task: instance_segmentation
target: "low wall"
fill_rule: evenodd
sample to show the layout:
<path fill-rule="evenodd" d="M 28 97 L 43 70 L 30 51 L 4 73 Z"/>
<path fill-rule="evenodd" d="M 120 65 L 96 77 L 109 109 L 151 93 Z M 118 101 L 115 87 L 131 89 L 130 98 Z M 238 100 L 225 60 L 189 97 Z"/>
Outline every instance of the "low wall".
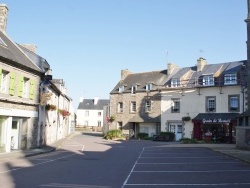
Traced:
<path fill-rule="evenodd" d="M 237 126 L 236 129 L 236 146 L 237 148 L 250 150 L 250 126 Z"/>

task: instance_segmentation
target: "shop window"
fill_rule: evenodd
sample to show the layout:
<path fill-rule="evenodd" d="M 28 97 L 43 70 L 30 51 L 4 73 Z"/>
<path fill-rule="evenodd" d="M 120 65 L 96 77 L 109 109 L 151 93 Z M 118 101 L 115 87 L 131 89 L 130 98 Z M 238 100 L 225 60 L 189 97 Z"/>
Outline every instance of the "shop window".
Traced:
<path fill-rule="evenodd" d="M 216 110 L 216 98 L 214 97 L 206 97 L 206 111 L 209 112 L 215 112 Z"/>
<path fill-rule="evenodd" d="M 239 95 L 231 95 L 229 96 L 228 97 L 228 101 L 229 105 L 228 103 L 229 109 L 229 111 L 232 112 L 238 112 L 239 110 Z"/>
<path fill-rule="evenodd" d="M 174 113 L 179 113 L 180 111 L 180 99 L 172 99 L 172 103 L 171 112 Z"/>

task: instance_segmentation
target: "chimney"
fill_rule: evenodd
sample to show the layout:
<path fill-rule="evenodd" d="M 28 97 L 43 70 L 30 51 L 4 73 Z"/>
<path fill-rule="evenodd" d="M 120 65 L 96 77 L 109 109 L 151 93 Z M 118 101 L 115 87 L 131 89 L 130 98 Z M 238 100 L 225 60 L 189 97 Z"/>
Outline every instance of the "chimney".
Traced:
<path fill-rule="evenodd" d="M 121 80 L 123 80 L 130 74 L 132 74 L 132 72 L 127 69 L 125 70 L 121 70 Z"/>
<path fill-rule="evenodd" d="M 172 63 L 168 63 L 167 66 L 167 74 L 169 75 L 176 69 L 178 69 L 178 66 Z"/>
<path fill-rule="evenodd" d="M 7 5 L 3 4 L 0 4 L 0 31 L 2 31 L 5 35 L 6 31 L 7 21 L 8 10 Z"/>
<path fill-rule="evenodd" d="M 80 97 L 80 102 L 83 102 L 84 98 L 85 97 Z"/>
<path fill-rule="evenodd" d="M 197 60 L 197 71 L 202 71 L 205 65 L 207 64 L 206 59 L 205 59 L 201 57 Z"/>
<path fill-rule="evenodd" d="M 22 46 L 34 53 L 36 53 L 37 47 L 36 45 L 32 44 L 21 44 Z"/>
<path fill-rule="evenodd" d="M 94 105 L 97 105 L 99 99 L 100 98 L 96 97 L 94 99 Z"/>

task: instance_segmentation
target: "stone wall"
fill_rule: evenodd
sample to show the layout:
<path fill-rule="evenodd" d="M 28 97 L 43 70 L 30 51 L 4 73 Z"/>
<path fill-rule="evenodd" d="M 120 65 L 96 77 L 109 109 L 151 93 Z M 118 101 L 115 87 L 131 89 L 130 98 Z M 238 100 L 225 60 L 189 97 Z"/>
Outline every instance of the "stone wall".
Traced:
<path fill-rule="evenodd" d="M 236 147 L 242 149 L 250 149 L 250 126 L 237 126 L 236 129 Z"/>

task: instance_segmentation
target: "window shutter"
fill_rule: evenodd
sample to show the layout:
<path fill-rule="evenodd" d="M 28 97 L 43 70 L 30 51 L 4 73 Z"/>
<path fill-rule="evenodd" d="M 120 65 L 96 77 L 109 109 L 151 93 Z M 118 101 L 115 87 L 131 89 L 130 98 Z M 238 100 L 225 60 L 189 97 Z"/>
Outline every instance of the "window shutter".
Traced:
<path fill-rule="evenodd" d="M 22 76 L 20 76 L 19 84 L 18 91 L 18 96 L 21 97 L 23 96 L 23 89 L 24 77 Z"/>
<path fill-rule="evenodd" d="M 15 73 L 13 72 L 11 72 L 10 77 L 10 81 L 9 94 L 13 96 L 14 94 L 14 88 L 15 84 L 14 86 L 15 82 Z"/>
<path fill-rule="evenodd" d="M 34 98 L 34 80 L 30 80 L 30 86 L 29 97 L 32 101 Z"/>
<path fill-rule="evenodd" d="M 2 79 L 2 68 L 0 68 L 0 87 L 1 89 Z"/>

